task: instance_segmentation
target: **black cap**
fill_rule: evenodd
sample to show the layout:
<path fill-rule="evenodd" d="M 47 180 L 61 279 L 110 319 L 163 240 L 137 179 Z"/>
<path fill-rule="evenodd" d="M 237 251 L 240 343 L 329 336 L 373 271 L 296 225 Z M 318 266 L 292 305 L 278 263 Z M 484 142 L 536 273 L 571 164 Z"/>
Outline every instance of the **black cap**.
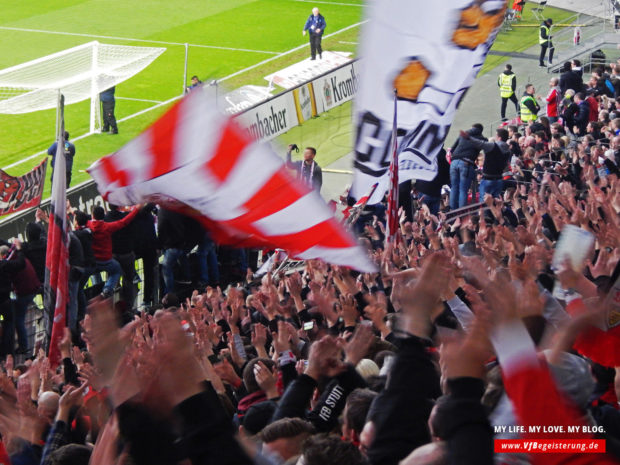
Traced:
<path fill-rule="evenodd" d="M 549 17 L 546 21 L 547 23 L 551 25 L 552 23 L 553 25 L 553 20 L 550 18 Z"/>

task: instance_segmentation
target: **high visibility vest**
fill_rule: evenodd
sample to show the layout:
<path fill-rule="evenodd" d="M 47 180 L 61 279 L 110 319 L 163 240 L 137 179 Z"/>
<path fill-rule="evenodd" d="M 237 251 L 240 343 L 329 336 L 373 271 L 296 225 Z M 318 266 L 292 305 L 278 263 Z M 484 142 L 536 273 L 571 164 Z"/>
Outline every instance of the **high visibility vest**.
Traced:
<path fill-rule="evenodd" d="M 512 82 L 516 77 L 514 74 L 508 75 L 502 72 L 499 76 L 498 82 L 500 86 L 500 92 L 502 98 L 508 98 L 514 93 L 512 87 Z"/>
<path fill-rule="evenodd" d="M 535 121 L 537 119 L 537 115 L 531 112 L 530 110 L 525 104 L 528 100 L 532 100 L 536 104 L 536 100 L 530 95 L 526 95 L 521 98 L 520 105 L 520 117 L 523 122 Z"/>
<path fill-rule="evenodd" d="M 540 29 L 539 30 L 539 44 L 542 44 L 540 45 L 547 43 L 550 39 L 549 40 L 550 34 L 550 29 L 544 24 L 542 24 Z M 547 38 L 543 38 L 542 31 L 542 29 L 544 29 L 546 33 Z"/>

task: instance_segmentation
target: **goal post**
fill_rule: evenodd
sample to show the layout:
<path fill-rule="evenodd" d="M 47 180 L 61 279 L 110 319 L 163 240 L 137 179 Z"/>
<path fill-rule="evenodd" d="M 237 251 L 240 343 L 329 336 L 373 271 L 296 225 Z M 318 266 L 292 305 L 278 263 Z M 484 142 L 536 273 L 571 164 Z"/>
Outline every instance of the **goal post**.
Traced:
<path fill-rule="evenodd" d="M 90 120 L 89 133 L 93 133 L 101 129 L 101 123 L 100 112 L 98 111 L 99 105 L 99 98 L 97 82 L 98 70 L 98 61 L 99 43 L 95 42 L 92 47 L 91 70 L 92 70 L 91 77 L 90 115 Z"/>
<path fill-rule="evenodd" d="M 2 70 L 0 70 L 0 114 L 19 114 L 55 108 L 59 90 L 65 97 L 66 105 L 90 99 L 90 134 L 101 129 L 99 101 L 99 93 L 128 79 L 140 72 L 164 52 L 167 48 L 102 44 L 97 41 L 93 41 Z"/>

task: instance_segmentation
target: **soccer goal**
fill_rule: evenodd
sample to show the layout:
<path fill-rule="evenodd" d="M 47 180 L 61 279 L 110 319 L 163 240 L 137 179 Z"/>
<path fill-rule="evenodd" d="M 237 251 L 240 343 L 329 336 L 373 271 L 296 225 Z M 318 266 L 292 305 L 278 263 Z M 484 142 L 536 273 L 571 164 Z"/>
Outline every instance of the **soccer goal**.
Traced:
<path fill-rule="evenodd" d="M 96 41 L 88 43 L 5 69 L 0 71 L 0 113 L 9 114 L 18 114 L 56 108 L 59 90 L 64 96 L 66 105 L 90 99 L 90 133 L 101 131 L 101 120 L 99 98 L 99 93 L 128 79 L 144 69 L 166 50 L 165 48 L 145 47 L 103 44 Z"/>

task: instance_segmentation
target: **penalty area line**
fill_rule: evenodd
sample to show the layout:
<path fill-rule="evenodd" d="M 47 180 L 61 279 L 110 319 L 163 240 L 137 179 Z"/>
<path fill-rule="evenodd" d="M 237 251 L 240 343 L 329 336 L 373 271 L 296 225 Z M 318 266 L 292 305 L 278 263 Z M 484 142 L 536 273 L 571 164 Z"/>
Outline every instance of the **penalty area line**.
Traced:
<path fill-rule="evenodd" d="M 5 30 L 21 32 L 28 32 L 48 34 L 74 36 L 98 39 L 104 39 L 124 41 L 135 42 L 149 43 L 166 45 L 185 46 L 185 43 L 171 42 L 161 41 L 155 40 L 139 39 L 122 37 L 70 32 L 44 30 L 36 29 L 0 26 L 0 30 Z M 195 47 L 213 49 L 245 52 L 277 55 L 280 52 L 260 50 L 239 48 L 198 44 L 194 44 L 188 43 L 187 45 L 191 47 Z"/>
<path fill-rule="evenodd" d="M 322 4 L 330 5 L 343 6 L 347 6 L 361 7 L 365 6 L 362 4 L 342 3 L 325 1 L 305 0 L 292 0 L 298 2 Z"/>

